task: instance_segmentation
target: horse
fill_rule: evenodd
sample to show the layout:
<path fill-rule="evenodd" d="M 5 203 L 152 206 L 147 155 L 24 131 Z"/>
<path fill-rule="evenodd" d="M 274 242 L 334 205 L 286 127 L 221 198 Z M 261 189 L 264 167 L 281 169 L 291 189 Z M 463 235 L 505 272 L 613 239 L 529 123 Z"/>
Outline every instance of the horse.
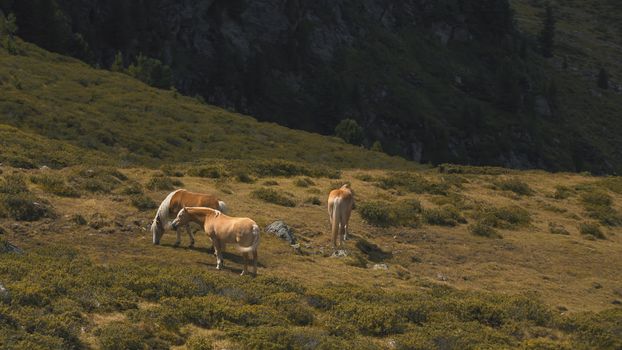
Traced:
<path fill-rule="evenodd" d="M 159 245 L 161 237 L 169 226 L 169 217 L 175 217 L 182 208 L 186 206 L 194 206 L 207 207 L 219 210 L 226 213 L 227 209 L 225 202 L 219 200 L 213 195 L 190 192 L 184 189 L 179 189 L 168 194 L 166 198 L 161 203 L 152 222 L 151 229 L 154 245 Z M 189 247 L 193 247 L 195 242 L 194 238 L 189 225 L 186 225 L 186 229 L 191 241 Z M 175 229 L 177 237 L 176 238 L 175 246 L 179 246 L 181 241 L 179 229 Z"/>
<path fill-rule="evenodd" d="M 227 244 L 237 243 L 239 251 L 243 253 L 244 261 L 244 267 L 241 275 L 247 274 L 248 255 L 251 251 L 253 255 L 254 275 L 257 275 L 257 249 L 259 244 L 260 234 L 260 230 L 256 222 L 249 218 L 230 217 L 215 209 L 199 207 L 184 207 L 177 215 L 171 225 L 175 229 L 181 225 L 186 225 L 190 222 L 195 222 L 202 225 L 205 231 L 212 241 L 214 246 L 217 263 L 216 268 L 219 270 L 223 268 L 223 261 L 222 254 Z"/>
<path fill-rule="evenodd" d="M 328 213 L 331 226 L 333 248 L 337 247 L 338 242 L 340 247 L 343 241 L 347 240 L 348 228 L 348 224 L 354 204 L 354 194 L 349 184 L 344 184 L 341 188 L 330 191 L 328 199 Z"/>

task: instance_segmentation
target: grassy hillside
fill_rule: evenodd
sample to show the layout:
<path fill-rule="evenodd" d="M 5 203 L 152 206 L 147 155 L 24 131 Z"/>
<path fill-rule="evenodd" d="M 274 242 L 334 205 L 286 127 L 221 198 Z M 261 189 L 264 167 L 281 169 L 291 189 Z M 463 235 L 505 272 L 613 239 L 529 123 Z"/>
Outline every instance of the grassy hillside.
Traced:
<path fill-rule="evenodd" d="M 618 177 L 597 178 L 589 175 L 446 165 L 432 169 L 342 143 L 338 140 L 263 123 L 207 105 L 172 92 L 152 89 L 123 75 L 92 69 L 81 63 L 19 42 L 19 55 L 9 55 L 0 48 L 0 145 L 0 348 L 5 349 L 501 349 L 619 349 L 622 345 L 622 278 L 619 273 L 622 262 L 622 179 Z M 152 246 L 148 226 L 160 201 L 175 187 L 217 194 L 227 203 L 232 215 L 252 217 L 263 227 L 280 218 L 293 228 L 299 244 L 294 247 L 266 232 L 261 235 L 258 278 L 240 277 L 241 258 L 232 246 L 225 256 L 225 271 L 217 271 L 207 237 L 198 231 L 196 248 L 186 248 L 189 239 L 184 235 L 181 248 L 173 248 L 174 232 L 165 234 L 162 246 Z M 352 238 L 337 255 L 330 246 L 325 205 L 328 191 L 350 181 L 358 202 L 351 221 Z"/>
<path fill-rule="evenodd" d="M 63 143 L 78 149 L 73 160 L 67 155 L 55 154 L 46 159 L 35 155 L 33 166 L 49 166 L 81 164 L 88 153 L 89 163 L 105 162 L 109 164 L 126 165 L 139 164 L 158 165 L 166 161 L 184 162 L 211 159 L 282 159 L 343 167 L 361 166 L 394 167 L 412 166 L 411 163 L 379 153 L 370 153 L 361 148 L 348 145 L 336 138 L 324 137 L 309 133 L 295 131 L 269 123 L 259 123 L 252 118 L 207 105 L 172 91 L 154 89 L 125 75 L 94 69 L 79 61 L 44 51 L 32 45 L 18 41 L 19 55 L 9 55 L 6 50 L 0 48 L 0 81 L 2 85 L 0 96 L 0 124 L 16 127 L 29 136 L 22 138 L 20 147 L 9 141 L 0 154 L 0 159 L 9 163 L 19 162 L 21 157 L 33 156 L 34 152 L 21 154 L 30 148 L 35 149 L 42 143 L 58 149 Z M 26 148 L 24 143 L 33 144 Z"/>

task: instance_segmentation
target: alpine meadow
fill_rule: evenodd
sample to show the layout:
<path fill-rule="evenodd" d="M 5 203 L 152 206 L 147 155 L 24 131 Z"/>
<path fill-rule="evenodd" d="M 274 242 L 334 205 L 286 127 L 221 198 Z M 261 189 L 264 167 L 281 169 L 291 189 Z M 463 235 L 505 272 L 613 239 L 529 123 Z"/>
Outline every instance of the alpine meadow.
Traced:
<path fill-rule="evenodd" d="M 622 6 L 614 0 L 357 1 L 245 0 L 146 1 L 0 0 L 0 349 L 211 349 L 318 349 L 477 350 L 490 349 L 561 350 L 622 349 L 622 176 L 622 23 Z"/>

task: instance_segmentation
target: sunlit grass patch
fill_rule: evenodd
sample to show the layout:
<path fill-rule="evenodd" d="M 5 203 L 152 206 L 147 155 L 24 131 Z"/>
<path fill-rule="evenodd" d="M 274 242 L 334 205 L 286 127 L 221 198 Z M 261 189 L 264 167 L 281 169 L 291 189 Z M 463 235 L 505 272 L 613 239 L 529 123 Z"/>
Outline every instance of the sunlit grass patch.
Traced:
<path fill-rule="evenodd" d="M 251 194 L 253 197 L 264 201 L 270 203 L 279 205 L 287 207 L 296 207 L 296 202 L 292 198 L 292 197 L 279 191 L 269 188 L 261 188 L 254 190 Z"/>

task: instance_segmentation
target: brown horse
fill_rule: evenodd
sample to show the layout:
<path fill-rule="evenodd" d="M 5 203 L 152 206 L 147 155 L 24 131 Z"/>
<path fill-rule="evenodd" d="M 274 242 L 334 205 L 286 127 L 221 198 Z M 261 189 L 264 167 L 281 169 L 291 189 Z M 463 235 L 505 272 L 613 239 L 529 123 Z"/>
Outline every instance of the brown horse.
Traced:
<path fill-rule="evenodd" d="M 163 234 L 169 226 L 169 218 L 177 215 L 180 210 L 187 206 L 206 207 L 221 210 L 219 211 L 226 212 L 226 206 L 224 202 L 219 200 L 213 195 L 190 192 L 184 189 L 179 189 L 168 194 L 166 198 L 161 203 L 153 221 L 151 226 L 151 230 L 153 237 L 153 244 L 158 245 Z M 189 225 L 185 226 L 190 239 L 190 247 L 194 246 L 195 241 Z M 177 236 L 175 246 L 179 245 L 181 241 L 180 233 L 178 228 L 175 228 Z"/>
<path fill-rule="evenodd" d="M 244 261 L 244 268 L 241 275 L 247 274 L 248 257 L 248 253 L 253 252 L 254 274 L 257 275 L 257 252 L 260 236 L 260 230 L 256 222 L 248 218 L 244 218 L 230 217 L 216 210 L 210 208 L 194 207 L 188 207 L 181 210 L 171 224 L 174 229 L 181 225 L 186 225 L 190 222 L 195 222 L 202 225 L 205 231 L 213 242 L 217 259 L 217 269 L 222 269 L 223 265 L 223 261 L 222 254 L 227 244 L 237 244 L 239 250 L 243 253 Z"/>
<path fill-rule="evenodd" d="M 354 194 L 349 184 L 345 184 L 339 189 L 337 189 L 330 192 L 328 200 L 328 213 L 332 231 L 332 239 L 333 247 L 341 246 L 343 239 L 343 241 L 347 240 L 347 234 L 348 224 L 354 204 Z"/>

